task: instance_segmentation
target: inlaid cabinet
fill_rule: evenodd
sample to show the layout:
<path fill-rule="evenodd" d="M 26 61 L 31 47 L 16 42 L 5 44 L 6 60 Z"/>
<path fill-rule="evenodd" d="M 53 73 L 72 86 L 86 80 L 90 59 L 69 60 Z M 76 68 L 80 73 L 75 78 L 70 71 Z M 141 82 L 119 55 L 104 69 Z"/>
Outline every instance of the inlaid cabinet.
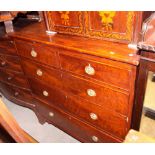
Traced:
<path fill-rule="evenodd" d="M 143 13 L 142 12 L 126 11 L 48 11 L 50 12 L 45 12 L 46 20 L 47 25 L 49 30 L 58 32 L 76 35 L 80 35 L 89 37 L 94 38 L 103 39 L 120 42 L 127 43 L 132 42 L 136 42 L 139 37 L 138 33 L 140 29 L 142 18 Z"/>

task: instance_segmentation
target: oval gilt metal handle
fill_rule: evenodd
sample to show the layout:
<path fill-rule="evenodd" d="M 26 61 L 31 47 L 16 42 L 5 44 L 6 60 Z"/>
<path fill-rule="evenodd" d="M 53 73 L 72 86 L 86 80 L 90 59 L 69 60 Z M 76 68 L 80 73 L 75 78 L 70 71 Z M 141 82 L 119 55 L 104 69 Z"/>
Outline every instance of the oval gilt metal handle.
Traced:
<path fill-rule="evenodd" d="M 87 92 L 88 96 L 94 97 L 95 95 L 96 97 L 96 92 L 92 89 L 87 89 Z"/>
<path fill-rule="evenodd" d="M 43 95 L 46 96 L 48 96 L 49 95 L 47 91 L 43 91 Z"/>
<path fill-rule="evenodd" d="M 1 64 L 2 67 L 6 66 L 6 62 L 4 61 L 2 61 Z"/>
<path fill-rule="evenodd" d="M 43 74 L 43 73 L 39 68 L 36 72 L 36 73 L 38 76 L 42 76 Z"/>
<path fill-rule="evenodd" d="M 49 112 L 49 116 L 52 117 L 54 117 L 54 113 L 53 112 Z"/>
<path fill-rule="evenodd" d="M 31 56 L 33 57 L 37 57 L 37 53 L 33 48 L 31 51 Z"/>
<path fill-rule="evenodd" d="M 92 140 L 95 142 L 98 142 L 98 137 L 96 136 L 92 136 Z"/>
<path fill-rule="evenodd" d="M 12 41 L 9 41 L 10 44 L 14 44 L 14 41 L 10 40 Z"/>
<path fill-rule="evenodd" d="M 90 113 L 90 118 L 93 120 L 97 120 L 98 118 L 98 116 L 94 113 Z"/>
<path fill-rule="evenodd" d="M 87 73 L 89 75 L 94 75 L 95 74 L 95 70 L 89 63 L 89 65 L 85 67 L 85 73 Z"/>
<path fill-rule="evenodd" d="M 14 95 L 14 96 L 18 96 L 19 94 L 19 92 L 15 92 Z"/>
<path fill-rule="evenodd" d="M 8 77 L 7 80 L 9 81 L 13 79 L 13 77 Z"/>

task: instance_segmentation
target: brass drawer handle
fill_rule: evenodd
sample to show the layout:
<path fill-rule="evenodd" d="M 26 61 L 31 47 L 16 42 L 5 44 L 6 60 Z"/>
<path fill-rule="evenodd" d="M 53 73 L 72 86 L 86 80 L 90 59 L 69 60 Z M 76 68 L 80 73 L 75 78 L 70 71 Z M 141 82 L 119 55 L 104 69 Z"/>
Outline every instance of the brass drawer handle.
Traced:
<path fill-rule="evenodd" d="M 46 96 L 48 96 L 49 95 L 47 91 L 43 91 L 43 95 Z"/>
<path fill-rule="evenodd" d="M 7 80 L 9 81 L 13 79 L 13 77 L 8 77 Z"/>
<path fill-rule="evenodd" d="M 85 73 L 87 73 L 89 75 L 94 75 L 95 74 L 95 70 L 89 63 L 89 65 L 85 67 Z"/>
<path fill-rule="evenodd" d="M 37 57 L 37 53 L 33 48 L 31 51 L 31 56 L 33 57 Z"/>
<path fill-rule="evenodd" d="M 39 68 L 36 72 L 36 73 L 38 76 L 42 76 L 43 73 Z"/>
<path fill-rule="evenodd" d="M 14 41 L 10 40 L 12 41 L 9 41 L 10 44 L 14 44 Z"/>
<path fill-rule="evenodd" d="M 19 96 L 19 92 L 15 92 L 14 95 L 15 97 Z"/>
<path fill-rule="evenodd" d="M 94 97 L 95 95 L 96 97 L 96 92 L 92 89 L 87 89 L 87 92 L 88 96 Z"/>
<path fill-rule="evenodd" d="M 49 112 L 49 116 L 52 117 L 54 117 L 54 113 L 53 112 Z"/>
<path fill-rule="evenodd" d="M 90 113 L 90 118 L 93 120 L 97 120 L 98 118 L 98 116 L 94 113 Z"/>
<path fill-rule="evenodd" d="M 92 136 L 92 140 L 95 142 L 98 142 L 98 137 L 96 136 Z"/>
<path fill-rule="evenodd" d="M 6 62 L 4 61 L 2 61 L 1 64 L 2 67 L 6 66 Z"/>

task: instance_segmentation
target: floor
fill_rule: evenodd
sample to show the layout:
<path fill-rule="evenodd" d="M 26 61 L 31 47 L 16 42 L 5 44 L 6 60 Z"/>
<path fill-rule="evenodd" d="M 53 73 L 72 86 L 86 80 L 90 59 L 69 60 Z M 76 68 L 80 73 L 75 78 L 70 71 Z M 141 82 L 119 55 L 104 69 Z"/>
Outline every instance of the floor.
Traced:
<path fill-rule="evenodd" d="M 72 137 L 50 124 L 46 123 L 43 125 L 42 125 L 39 123 L 37 118 L 34 112 L 31 110 L 27 108 L 20 106 L 17 105 L 9 101 L 5 98 L 3 96 L 3 100 L 6 105 L 13 115 L 21 127 L 22 128 L 39 142 L 44 143 L 76 143 L 80 142 L 78 141 Z"/>
<path fill-rule="evenodd" d="M 142 115 L 141 125 L 140 128 L 140 132 L 141 132 L 146 135 L 150 137 L 155 138 L 155 120 L 151 119 L 152 118 L 147 117 L 144 115 Z"/>

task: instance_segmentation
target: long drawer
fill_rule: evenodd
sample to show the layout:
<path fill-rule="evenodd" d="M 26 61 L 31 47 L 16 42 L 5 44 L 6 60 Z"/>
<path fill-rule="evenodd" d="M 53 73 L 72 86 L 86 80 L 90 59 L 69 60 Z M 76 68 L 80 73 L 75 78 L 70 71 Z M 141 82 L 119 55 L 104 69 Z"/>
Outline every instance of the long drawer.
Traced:
<path fill-rule="evenodd" d="M 23 106 L 28 106 L 33 108 L 35 107 L 35 103 L 30 91 L 28 90 L 21 89 L 11 85 L 0 82 L 0 87 L 1 91 L 4 95 L 5 96 L 9 98 L 13 98 L 22 102 L 23 104 Z"/>
<path fill-rule="evenodd" d="M 75 76 L 72 75 L 67 73 L 63 73 L 62 75 L 62 79 L 64 88 L 65 91 L 74 95 L 82 97 L 82 98 L 87 100 L 90 102 L 94 103 L 103 107 L 106 109 L 110 109 L 124 115 L 127 115 L 128 111 L 129 94 L 125 91 L 121 91 L 117 89 L 112 87 L 108 87 L 107 85 L 100 85 L 99 83 L 95 83 L 89 80 Z"/>
<path fill-rule="evenodd" d="M 27 80 L 22 73 L 9 71 L 7 69 L 7 71 L 3 69 L 0 69 L 0 81 L 3 81 L 11 84 L 14 85 L 28 89 L 29 89 L 28 81 Z"/>
<path fill-rule="evenodd" d="M 40 44 L 40 43 L 24 41 L 20 40 L 15 40 L 15 43 L 17 48 L 18 54 L 24 57 L 29 58 L 36 61 L 40 62 L 44 64 L 51 65 L 49 66 L 59 67 L 59 64 L 57 56 L 57 49 L 53 47 L 48 46 Z"/>
<path fill-rule="evenodd" d="M 113 106 L 112 108 L 108 110 L 103 107 L 94 104 L 83 100 L 75 96 L 72 96 L 61 91 L 56 88 L 55 88 L 45 85 L 37 80 L 33 79 L 29 79 L 33 94 L 39 99 L 42 101 L 59 108 L 89 123 L 108 132 L 118 136 L 119 137 L 124 138 L 125 135 L 127 130 L 127 123 L 125 117 L 123 117 L 112 111 Z M 93 115 L 98 118 L 93 119 Z"/>
<path fill-rule="evenodd" d="M 87 102 L 78 98 L 74 96 L 68 96 L 67 101 L 68 105 L 73 105 L 71 106 L 76 107 L 80 110 L 77 110 L 76 116 L 84 121 L 88 122 L 92 125 L 101 129 L 102 130 L 109 132 L 109 133 L 114 135 L 123 139 L 125 136 L 128 130 L 127 127 L 127 122 L 126 118 L 123 117 L 110 110 L 107 110 L 103 108 L 105 107 L 101 107 L 89 102 Z M 74 111 L 73 115 L 75 113 Z"/>
<path fill-rule="evenodd" d="M 47 105 L 43 103 L 38 103 L 36 107 L 39 114 L 43 116 L 47 121 L 48 122 L 53 124 L 69 134 L 76 138 L 82 142 L 92 143 L 99 142 L 97 143 L 112 142 L 120 142 L 123 140 L 114 137 L 104 132 L 99 130 L 92 126 L 79 120 L 72 116 L 67 114 L 64 112 L 53 107 Z"/>
<path fill-rule="evenodd" d="M 18 72 L 22 72 L 22 67 L 21 69 L 20 61 L 19 57 L 13 56 L 11 56 L 0 54 L 0 68 L 12 70 Z"/>
<path fill-rule="evenodd" d="M 60 61 L 62 69 L 76 74 L 79 75 L 85 76 L 85 78 L 93 78 L 93 79 L 102 81 L 111 85 L 113 85 L 123 89 L 128 90 L 130 89 L 130 75 L 131 69 L 130 65 L 125 64 L 106 59 L 94 59 L 96 58 L 89 56 L 77 55 L 69 55 L 62 53 L 59 54 L 60 58 Z"/>

